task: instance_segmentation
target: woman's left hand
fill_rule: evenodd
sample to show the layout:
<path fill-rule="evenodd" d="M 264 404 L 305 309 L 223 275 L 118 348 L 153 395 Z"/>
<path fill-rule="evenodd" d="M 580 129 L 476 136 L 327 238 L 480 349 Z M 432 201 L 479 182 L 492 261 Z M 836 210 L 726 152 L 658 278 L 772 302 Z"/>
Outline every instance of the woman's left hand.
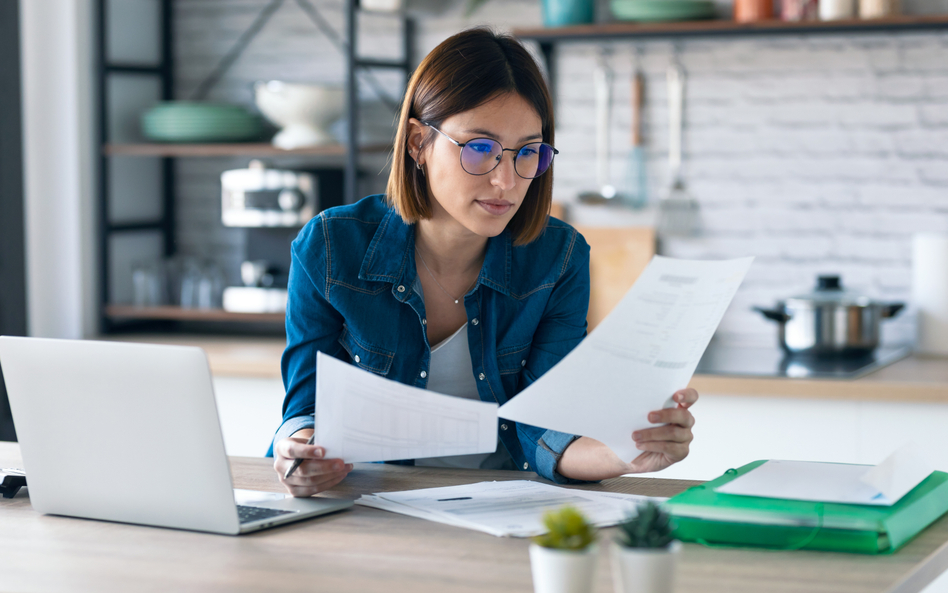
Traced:
<path fill-rule="evenodd" d="M 654 428 L 644 429 L 633 432 L 632 437 L 638 449 L 645 451 L 630 463 L 628 473 L 639 473 L 659 471 L 687 457 L 690 443 L 693 439 L 692 428 L 695 424 L 695 420 L 689 409 L 698 399 L 698 393 L 694 389 L 688 388 L 677 391 L 672 398 L 678 403 L 677 407 L 650 412 L 648 418 L 650 422 L 663 425 Z"/>

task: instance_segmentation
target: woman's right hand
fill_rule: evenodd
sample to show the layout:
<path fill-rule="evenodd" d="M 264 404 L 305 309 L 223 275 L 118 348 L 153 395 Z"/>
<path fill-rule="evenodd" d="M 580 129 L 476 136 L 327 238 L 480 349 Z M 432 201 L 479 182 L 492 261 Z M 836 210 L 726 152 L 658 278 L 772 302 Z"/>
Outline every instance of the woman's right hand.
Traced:
<path fill-rule="evenodd" d="M 353 468 L 353 464 L 346 464 L 342 459 L 324 459 L 325 450 L 317 445 L 306 445 L 312 433 L 312 429 L 306 429 L 296 433 L 291 437 L 277 442 L 274 447 L 274 469 L 278 474 L 280 481 L 293 497 L 307 497 L 329 489 L 341 482 Z M 298 457 L 305 460 L 288 479 L 283 478 L 286 472 Z"/>

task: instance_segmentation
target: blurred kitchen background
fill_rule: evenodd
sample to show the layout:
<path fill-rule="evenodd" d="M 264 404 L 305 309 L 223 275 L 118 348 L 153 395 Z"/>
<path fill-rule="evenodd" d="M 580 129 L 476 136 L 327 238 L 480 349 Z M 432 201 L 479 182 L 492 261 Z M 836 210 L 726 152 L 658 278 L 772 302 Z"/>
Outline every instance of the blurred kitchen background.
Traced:
<path fill-rule="evenodd" d="M 875 463 L 913 434 L 931 450 L 946 452 L 948 354 L 948 229 L 948 0 L 782 0 L 679 0 L 454 0 L 362 0 L 361 8 L 344 0 L 32 0 L 0 3 L 0 333 L 196 344 L 208 351 L 229 453 L 260 456 L 280 420 L 282 315 L 289 241 L 314 212 L 384 190 L 395 114 L 408 73 L 429 50 L 460 29 L 483 24 L 518 35 L 544 64 L 556 102 L 555 214 L 578 226 L 593 246 L 591 328 L 627 290 L 653 253 L 701 260 L 755 255 L 756 261 L 714 339 L 694 384 L 703 392 L 694 454 L 666 477 L 707 478 L 752 459 L 778 457 Z M 796 357 L 780 344 L 790 297 L 818 303 L 827 291 L 812 292 L 819 276 L 838 276 L 852 301 L 876 307 L 861 331 L 882 333 L 853 351 Z M 668 153 L 675 146 L 679 88 L 681 135 L 677 189 Z M 14 438 L 9 416 L 0 405 L 0 438 Z M 768 319 L 755 306 L 777 312 Z"/>

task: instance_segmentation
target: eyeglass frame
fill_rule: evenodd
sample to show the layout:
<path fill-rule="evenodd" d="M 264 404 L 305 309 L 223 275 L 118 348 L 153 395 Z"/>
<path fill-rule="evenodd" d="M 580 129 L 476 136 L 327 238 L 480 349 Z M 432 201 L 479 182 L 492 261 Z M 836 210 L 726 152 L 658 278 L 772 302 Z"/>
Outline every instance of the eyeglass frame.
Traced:
<path fill-rule="evenodd" d="M 483 137 L 485 138 L 478 137 L 463 143 L 456 140 L 430 123 L 422 121 L 422 124 L 436 131 L 457 146 L 462 149 L 468 144 L 480 140 L 489 140 L 497 143 L 501 148 L 501 155 L 507 151 L 518 153 L 525 146 L 532 144 L 545 144 L 550 147 L 553 152 L 550 162 L 546 170 L 535 177 L 525 177 L 519 173 L 516 167 L 516 160 L 517 156 L 514 157 L 514 171 L 520 178 L 531 180 L 539 178 L 549 170 L 556 155 L 560 153 L 556 148 L 549 144 L 544 142 L 529 142 L 516 149 L 508 148 L 504 148 L 500 142 L 492 138 Z M 464 168 L 463 163 L 460 163 L 462 170 L 471 175 L 476 176 L 481 176 L 486 175 L 495 170 L 500 163 L 502 159 L 497 159 L 495 165 L 489 170 L 483 173 L 471 173 Z"/>

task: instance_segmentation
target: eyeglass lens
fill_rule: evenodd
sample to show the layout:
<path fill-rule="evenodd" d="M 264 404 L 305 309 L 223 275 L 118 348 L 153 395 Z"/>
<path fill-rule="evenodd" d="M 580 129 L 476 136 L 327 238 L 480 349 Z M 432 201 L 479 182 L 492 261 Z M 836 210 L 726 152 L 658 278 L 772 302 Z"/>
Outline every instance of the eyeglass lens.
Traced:
<path fill-rule="evenodd" d="M 461 164 L 465 171 L 474 175 L 481 175 L 491 172 L 499 163 L 503 154 L 502 146 L 496 141 L 484 138 L 472 140 L 466 143 L 461 152 Z M 519 149 L 514 158 L 515 170 L 519 176 L 529 179 L 535 178 L 543 174 L 550 167 L 554 154 L 553 148 L 549 144 L 537 142 L 525 145 Z"/>

